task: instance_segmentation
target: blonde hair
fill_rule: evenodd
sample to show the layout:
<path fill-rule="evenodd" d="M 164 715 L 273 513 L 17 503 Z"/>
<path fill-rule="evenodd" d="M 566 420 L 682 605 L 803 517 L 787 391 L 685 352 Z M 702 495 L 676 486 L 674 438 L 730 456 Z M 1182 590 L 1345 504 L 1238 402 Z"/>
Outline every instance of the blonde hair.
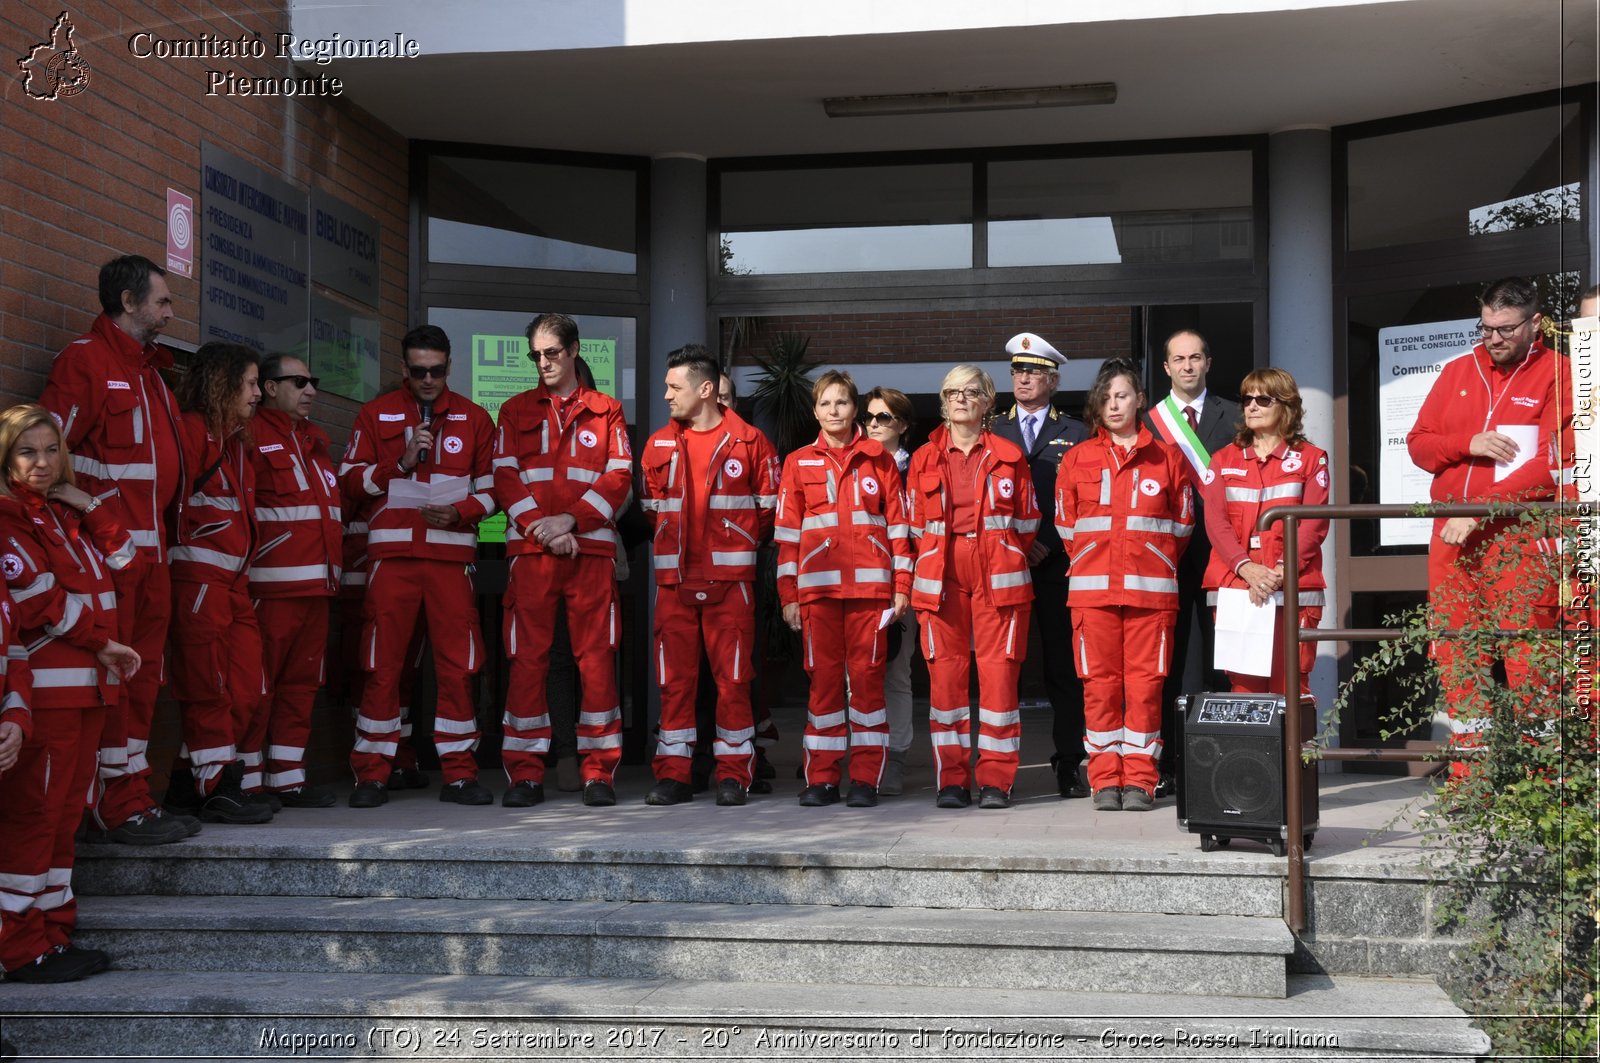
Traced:
<path fill-rule="evenodd" d="M 959 364 L 948 371 L 939 388 L 941 418 L 948 424 L 948 414 L 944 397 L 944 392 L 949 389 L 962 388 L 975 383 L 983 394 L 987 403 L 984 419 L 985 427 L 994 410 L 996 398 L 996 390 L 992 378 L 982 368 L 969 364 Z"/>
<path fill-rule="evenodd" d="M 0 495 L 15 498 L 11 485 L 10 465 L 11 453 L 21 435 L 41 425 L 48 425 L 53 431 L 60 445 L 60 463 L 55 481 L 51 486 L 62 483 L 75 485 L 70 455 L 65 438 L 54 415 L 38 404 L 18 404 L 0 413 L 0 455 L 4 455 L 5 471 L 0 477 Z"/>

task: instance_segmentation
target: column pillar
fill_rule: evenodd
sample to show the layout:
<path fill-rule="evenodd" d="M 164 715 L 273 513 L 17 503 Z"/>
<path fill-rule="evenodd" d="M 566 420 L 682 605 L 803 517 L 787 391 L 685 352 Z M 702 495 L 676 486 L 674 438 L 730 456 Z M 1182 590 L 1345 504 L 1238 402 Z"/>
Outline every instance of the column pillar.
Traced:
<path fill-rule="evenodd" d="M 1332 138 L 1328 128 L 1294 128 L 1273 133 L 1269 139 L 1269 346 L 1271 364 L 1294 374 L 1305 406 L 1304 429 L 1309 440 L 1327 450 L 1333 466 L 1345 460 L 1343 455 L 1334 453 L 1334 315 L 1333 297 Z M 1336 643 L 1319 643 L 1317 668 L 1311 687 L 1324 715 L 1336 699 L 1338 682 L 1336 659 L 1345 648 Z M 1339 626 L 1337 575 L 1334 566 L 1334 535 L 1345 533 L 1337 522 L 1322 549 L 1328 585 L 1323 626 Z"/>
<path fill-rule="evenodd" d="M 662 395 L 667 353 L 687 343 L 707 343 L 707 295 L 706 222 L 707 169 L 704 157 L 672 153 L 652 159 L 650 181 L 650 305 L 648 367 L 645 377 L 646 400 L 638 405 L 644 416 L 641 438 L 665 424 L 668 415 Z"/>

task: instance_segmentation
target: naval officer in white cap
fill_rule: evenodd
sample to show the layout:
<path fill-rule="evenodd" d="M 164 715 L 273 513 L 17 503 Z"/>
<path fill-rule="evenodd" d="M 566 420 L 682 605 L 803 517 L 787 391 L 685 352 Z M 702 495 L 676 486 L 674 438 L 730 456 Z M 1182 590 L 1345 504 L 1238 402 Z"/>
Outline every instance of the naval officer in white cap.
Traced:
<path fill-rule="evenodd" d="M 1041 513 L 1039 532 L 1029 559 L 1035 595 L 1033 614 L 1044 652 L 1040 655 L 1047 694 L 1052 706 L 1054 751 L 1051 760 L 1061 797 L 1088 797 L 1088 789 L 1079 779 L 1079 765 L 1085 759 L 1083 687 L 1070 652 L 1072 633 L 1070 612 L 1067 607 L 1067 559 L 1054 524 L 1056 471 L 1070 447 L 1088 438 L 1085 424 L 1060 412 L 1051 404 L 1065 357 L 1045 339 L 1028 331 L 1012 337 L 1005 347 L 1009 356 L 1014 407 L 990 426 L 995 433 L 1018 444 L 1027 456 Z"/>

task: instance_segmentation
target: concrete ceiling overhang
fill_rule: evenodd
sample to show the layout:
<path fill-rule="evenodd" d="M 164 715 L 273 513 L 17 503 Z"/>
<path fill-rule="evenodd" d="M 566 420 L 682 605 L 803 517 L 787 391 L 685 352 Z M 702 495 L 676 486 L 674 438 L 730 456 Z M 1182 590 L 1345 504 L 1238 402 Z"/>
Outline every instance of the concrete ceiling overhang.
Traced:
<path fill-rule="evenodd" d="M 338 60 L 323 68 L 344 80 L 345 96 L 407 137 L 631 155 L 691 154 L 705 157 L 961 148 L 1268 133 L 1298 126 L 1331 126 L 1593 82 L 1597 79 L 1596 0 L 1394 0 L 1325 7 L 944 30 L 497 51 L 497 35 L 484 33 L 480 51 L 429 52 L 427 35 L 418 33 L 423 54 L 407 60 Z M 999 112 L 832 119 L 823 113 L 822 98 L 1099 82 L 1116 82 L 1119 96 L 1113 105 Z M 295 31 L 359 37 L 408 32 L 404 19 L 374 16 L 371 5 L 319 7 L 314 1 L 294 5 Z M 472 4 L 448 5 L 454 18 L 468 17 Z"/>

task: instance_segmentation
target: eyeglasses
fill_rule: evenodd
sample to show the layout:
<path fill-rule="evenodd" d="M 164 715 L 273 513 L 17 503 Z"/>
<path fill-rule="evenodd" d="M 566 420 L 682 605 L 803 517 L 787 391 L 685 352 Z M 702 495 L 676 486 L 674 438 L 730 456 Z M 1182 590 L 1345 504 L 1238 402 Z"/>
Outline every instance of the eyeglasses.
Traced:
<path fill-rule="evenodd" d="M 946 389 L 941 392 L 941 397 L 947 402 L 952 402 L 959 398 L 964 399 L 968 402 L 976 402 L 986 398 L 985 392 L 977 388 L 969 387 L 961 389 Z"/>
<path fill-rule="evenodd" d="M 888 426 L 894 423 L 897 419 L 896 415 L 888 412 L 879 412 L 866 414 L 865 422 L 875 424 L 879 426 Z"/>
<path fill-rule="evenodd" d="M 557 346 L 540 350 L 534 349 L 530 351 L 528 356 L 531 361 L 549 360 L 554 361 L 558 359 L 566 352 L 567 348 Z"/>
<path fill-rule="evenodd" d="M 1483 338 L 1487 339 L 1497 334 L 1502 339 L 1509 339 L 1535 316 L 1531 314 L 1520 322 L 1510 326 L 1496 326 L 1485 324 L 1481 320 L 1478 324 L 1478 328 Z"/>
<path fill-rule="evenodd" d="M 411 379 L 421 381 L 429 378 L 438 379 L 443 379 L 447 377 L 449 372 L 449 367 L 447 363 L 431 366 L 407 366 Z"/>
<path fill-rule="evenodd" d="M 298 375 L 286 375 L 267 379 L 273 382 L 291 382 L 296 389 L 305 389 L 308 385 L 314 388 L 319 386 L 320 378 L 314 376 Z"/>
<path fill-rule="evenodd" d="M 1247 407 L 1253 405 L 1257 405 L 1263 408 L 1268 409 L 1272 408 L 1278 401 L 1275 396 L 1262 394 L 1249 394 L 1241 396 L 1241 404 Z"/>
<path fill-rule="evenodd" d="M 1013 377 L 1041 377 L 1049 374 L 1052 371 L 1042 367 L 1030 366 L 1017 366 L 1013 365 L 1010 370 Z"/>

